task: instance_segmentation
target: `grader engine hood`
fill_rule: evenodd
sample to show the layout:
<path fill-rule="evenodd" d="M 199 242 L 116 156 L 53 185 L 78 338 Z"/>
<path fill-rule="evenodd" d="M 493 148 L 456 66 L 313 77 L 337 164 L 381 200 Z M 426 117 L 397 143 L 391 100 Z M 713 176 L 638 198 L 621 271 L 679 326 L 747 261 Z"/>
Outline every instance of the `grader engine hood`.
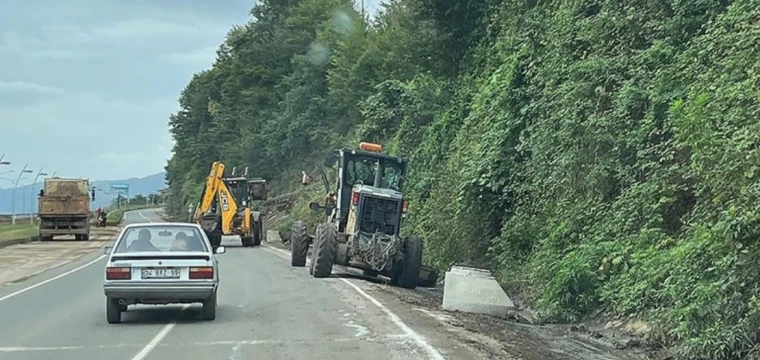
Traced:
<path fill-rule="evenodd" d="M 382 270 L 392 265 L 393 261 L 401 252 L 401 243 L 399 234 L 402 211 L 403 195 L 398 191 L 363 185 L 357 185 L 352 188 L 352 209 L 349 221 L 354 236 L 352 237 L 354 242 L 349 255 L 360 260 L 376 270 Z"/>
<path fill-rule="evenodd" d="M 389 235 L 398 235 L 402 214 L 403 194 L 395 190 L 379 188 L 363 185 L 357 185 L 353 189 L 352 207 L 356 215 L 356 223 L 355 232 L 374 233 L 378 232 Z"/>

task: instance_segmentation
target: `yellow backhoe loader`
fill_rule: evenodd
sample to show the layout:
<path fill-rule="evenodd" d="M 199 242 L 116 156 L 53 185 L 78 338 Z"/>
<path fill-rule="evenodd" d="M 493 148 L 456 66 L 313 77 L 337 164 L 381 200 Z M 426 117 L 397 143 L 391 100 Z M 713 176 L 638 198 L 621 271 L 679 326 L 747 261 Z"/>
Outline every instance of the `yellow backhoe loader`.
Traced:
<path fill-rule="evenodd" d="M 215 161 L 212 165 L 204 186 L 199 203 L 194 215 L 194 220 L 203 227 L 214 249 L 221 245 L 222 235 L 239 235 L 243 246 L 247 247 L 260 245 L 265 236 L 264 219 L 260 212 L 252 210 L 252 200 L 266 200 L 266 181 L 262 179 L 248 179 L 247 168 L 242 176 L 235 176 L 235 168 L 233 167 L 231 177 L 224 177 L 225 165 L 221 162 Z"/>

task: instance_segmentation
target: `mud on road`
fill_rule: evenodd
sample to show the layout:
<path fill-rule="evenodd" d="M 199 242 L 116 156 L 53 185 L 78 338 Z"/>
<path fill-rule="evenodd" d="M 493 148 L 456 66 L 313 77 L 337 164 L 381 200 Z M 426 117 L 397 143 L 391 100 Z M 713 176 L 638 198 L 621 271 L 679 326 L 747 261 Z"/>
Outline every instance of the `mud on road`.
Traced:
<path fill-rule="evenodd" d="M 454 336 L 482 351 L 490 353 L 492 359 L 556 360 L 563 359 L 606 360 L 638 360 L 650 358 L 641 350 L 632 351 L 615 349 L 616 339 L 597 339 L 601 335 L 573 331 L 576 327 L 568 325 L 533 325 L 520 323 L 513 318 L 445 311 L 441 309 L 442 297 L 442 289 L 419 288 L 413 291 L 377 284 L 378 289 L 392 295 L 432 317 L 448 328 Z"/>
<path fill-rule="evenodd" d="M 598 335 L 572 331 L 575 327 L 567 325 L 553 325 L 541 326 L 520 323 L 513 318 L 445 311 L 441 308 L 443 288 L 419 288 L 411 290 L 394 287 L 387 284 L 387 279 L 381 277 L 375 278 L 364 276 L 360 271 L 336 265 L 333 272 L 339 276 L 363 281 L 374 290 L 385 294 L 413 310 L 433 319 L 446 329 L 450 336 L 481 354 L 487 354 L 487 359 L 524 360 L 549 360 L 572 359 L 595 360 L 638 360 L 650 358 L 642 351 L 619 350 L 614 347 L 629 339 L 599 339 Z M 278 233 L 271 230 L 267 233 L 268 245 L 289 251 L 289 247 L 282 242 Z"/>
<path fill-rule="evenodd" d="M 0 249 L 0 287 L 23 280 L 51 269 L 64 265 L 112 242 L 118 234 L 119 228 L 115 227 L 92 228 L 91 237 L 89 241 L 76 241 L 71 237 L 57 237 L 56 240 L 44 242 L 37 241 L 21 244 L 13 245 Z"/>

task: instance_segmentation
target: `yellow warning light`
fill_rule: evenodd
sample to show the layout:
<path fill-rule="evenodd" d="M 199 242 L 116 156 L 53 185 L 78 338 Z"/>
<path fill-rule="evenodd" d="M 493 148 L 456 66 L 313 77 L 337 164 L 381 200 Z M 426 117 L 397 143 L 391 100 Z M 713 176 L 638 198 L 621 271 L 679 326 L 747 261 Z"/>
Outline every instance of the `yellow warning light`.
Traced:
<path fill-rule="evenodd" d="M 373 152 L 381 152 L 382 150 L 382 145 L 373 143 L 365 142 L 360 142 L 359 148 L 361 150 Z"/>

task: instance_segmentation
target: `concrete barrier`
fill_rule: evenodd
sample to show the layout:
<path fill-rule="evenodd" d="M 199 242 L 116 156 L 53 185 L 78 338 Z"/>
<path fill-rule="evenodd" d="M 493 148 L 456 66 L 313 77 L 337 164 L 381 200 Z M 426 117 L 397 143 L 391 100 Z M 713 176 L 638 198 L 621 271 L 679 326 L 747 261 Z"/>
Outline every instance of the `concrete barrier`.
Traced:
<path fill-rule="evenodd" d="M 514 309 L 514 304 L 488 270 L 455 266 L 445 274 L 444 289 L 442 306 L 445 310 L 505 316 L 509 310 Z"/>

